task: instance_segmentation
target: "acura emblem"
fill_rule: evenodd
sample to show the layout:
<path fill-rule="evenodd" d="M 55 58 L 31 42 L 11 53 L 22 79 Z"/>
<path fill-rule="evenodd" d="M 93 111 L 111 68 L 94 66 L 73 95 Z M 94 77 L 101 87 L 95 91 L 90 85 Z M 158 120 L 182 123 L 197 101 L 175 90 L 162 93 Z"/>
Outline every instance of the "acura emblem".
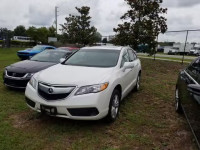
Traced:
<path fill-rule="evenodd" d="M 53 93 L 53 89 L 51 88 L 48 89 L 49 94 L 52 94 Z"/>

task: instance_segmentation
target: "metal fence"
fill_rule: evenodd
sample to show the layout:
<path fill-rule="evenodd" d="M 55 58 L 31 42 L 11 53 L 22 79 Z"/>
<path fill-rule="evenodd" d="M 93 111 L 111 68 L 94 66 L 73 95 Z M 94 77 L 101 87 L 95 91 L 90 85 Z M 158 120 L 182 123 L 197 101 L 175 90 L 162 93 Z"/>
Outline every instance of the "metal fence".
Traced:
<path fill-rule="evenodd" d="M 186 52 L 187 54 L 186 47 L 188 43 L 189 45 L 189 43 L 194 45 L 196 43 L 200 43 L 200 29 L 196 29 L 192 30 L 190 29 L 188 30 L 183 30 L 169 31 L 165 32 L 167 33 L 161 34 L 158 36 L 158 42 L 161 43 L 180 43 L 184 44 L 183 47 L 182 57 L 181 61 L 182 65 L 184 63 Z M 154 59 L 156 59 L 156 55 L 154 55 Z"/>

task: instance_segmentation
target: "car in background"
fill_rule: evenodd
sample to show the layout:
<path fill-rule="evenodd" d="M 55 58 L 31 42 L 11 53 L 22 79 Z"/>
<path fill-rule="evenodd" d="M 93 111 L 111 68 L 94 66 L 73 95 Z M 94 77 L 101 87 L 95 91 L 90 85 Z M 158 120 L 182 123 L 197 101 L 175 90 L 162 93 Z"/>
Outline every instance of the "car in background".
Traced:
<path fill-rule="evenodd" d="M 200 150 L 200 57 L 195 60 L 187 67 L 181 71 L 178 77 L 175 93 L 175 108 L 178 113 L 184 113 L 185 116 L 187 120 L 197 142 L 197 144 Z"/>
<path fill-rule="evenodd" d="M 159 47 L 158 49 L 157 47 L 157 52 L 162 53 L 164 53 L 164 47 Z"/>
<path fill-rule="evenodd" d="M 55 50 L 46 50 L 34 56 L 29 60 L 26 60 L 15 63 L 5 68 L 4 75 L 3 73 L 4 84 L 9 87 L 14 88 L 25 89 L 25 88 L 27 84 L 30 79 L 35 73 L 54 65 L 59 63 L 63 61 L 71 55 L 77 51 Z"/>
<path fill-rule="evenodd" d="M 179 48 L 177 47 L 173 47 L 169 50 L 168 55 L 175 55 L 179 54 Z"/>
<path fill-rule="evenodd" d="M 188 55 L 200 56 L 200 45 L 198 44 L 197 44 L 190 50 Z"/>
<path fill-rule="evenodd" d="M 98 120 L 104 117 L 108 122 L 112 122 L 117 118 L 119 111 L 121 100 L 132 91 L 134 87 L 137 91 L 140 86 L 141 67 L 141 63 L 134 50 L 129 47 L 103 46 L 98 47 L 86 47 L 81 49 L 62 63 L 51 67 L 35 74 L 31 79 L 27 85 L 25 93 L 27 105 L 32 109 L 36 111 L 48 114 L 52 116 L 81 120 Z"/>
<path fill-rule="evenodd" d="M 47 45 L 39 45 L 35 46 L 35 47 L 24 50 L 21 50 L 17 52 L 18 57 L 23 60 L 28 59 L 33 56 L 47 49 L 57 49 L 55 47 Z"/>

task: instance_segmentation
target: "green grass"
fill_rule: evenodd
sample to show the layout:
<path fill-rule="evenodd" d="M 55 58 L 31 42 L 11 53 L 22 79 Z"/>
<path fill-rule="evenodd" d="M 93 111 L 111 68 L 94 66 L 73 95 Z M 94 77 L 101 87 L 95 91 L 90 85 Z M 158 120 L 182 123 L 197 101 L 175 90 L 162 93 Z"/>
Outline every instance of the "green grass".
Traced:
<path fill-rule="evenodd" d="M 0 76 L 0 149 L 5 150 L 16 149 L 14 150 L 23 149 L 70 149 L 77 150 L 81 149 L 118 150 L 140 149 L 144 150 L 155 149 L 178 149 L 187 150 L 188 148 L 195 149 L 196 148 L 193 142 L 193 137 L 184 118 L 175 113 L 174 108 L 174 90 L 179 70 L 185 67 L 179 63 L 160 61 L 155 61 L 147 59 L 142 59 L 142 64 L 143 68 L 142 73 L 142 84 L 141 89 L 138 93 L 132 91 L 121 105 L 119 118 L 112 124 L 107 124 L 102 121 L 75 121 L 66 119 L 56 118 L 45 116 L 41 116 L 35 112 L 31 111 L 25 104 L 23 91 L 17 91 L 6 88 L 3 84 L 2 76 Z M 19 60 L 15 53 L 19 49 L 12 48 L 14 49 L 0 49 L 0 75 L 2 75 L 5 66 L 9 65 Z"/>

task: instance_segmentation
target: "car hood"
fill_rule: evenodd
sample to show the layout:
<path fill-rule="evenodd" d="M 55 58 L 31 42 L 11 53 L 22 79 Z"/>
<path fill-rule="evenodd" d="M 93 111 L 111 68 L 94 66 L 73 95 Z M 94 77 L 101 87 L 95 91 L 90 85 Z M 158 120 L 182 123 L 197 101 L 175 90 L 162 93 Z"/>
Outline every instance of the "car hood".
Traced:
<path fill-rule="evenodd" d="M 64 85 L 72 85 L 81 86 L 97 84 L 105 82 L 109 82 L 107 81 L 105 81 L 108 77 L 112 75 L 112 73 L 114 70 L 114 68 L 102 68 L 88 67 L 76 66 L 72 66 L 59 64 L 54 66 L 53 66 L 45 70 L 40 72 L 36 77 L 39 81 L 44 82 L 49 84 Z"/>
<path fill-rule="evenodd" d="M 47 68 L 51 66 L 55 65 L 55 63 L 49 62 L 42 62 L 36 61 L 24 60 L 26 61 L 21 61 L 13 64 L 5 68 L 7 69 L 7 70 L 11 72 L 22 73 L 35 73 Z"/>

